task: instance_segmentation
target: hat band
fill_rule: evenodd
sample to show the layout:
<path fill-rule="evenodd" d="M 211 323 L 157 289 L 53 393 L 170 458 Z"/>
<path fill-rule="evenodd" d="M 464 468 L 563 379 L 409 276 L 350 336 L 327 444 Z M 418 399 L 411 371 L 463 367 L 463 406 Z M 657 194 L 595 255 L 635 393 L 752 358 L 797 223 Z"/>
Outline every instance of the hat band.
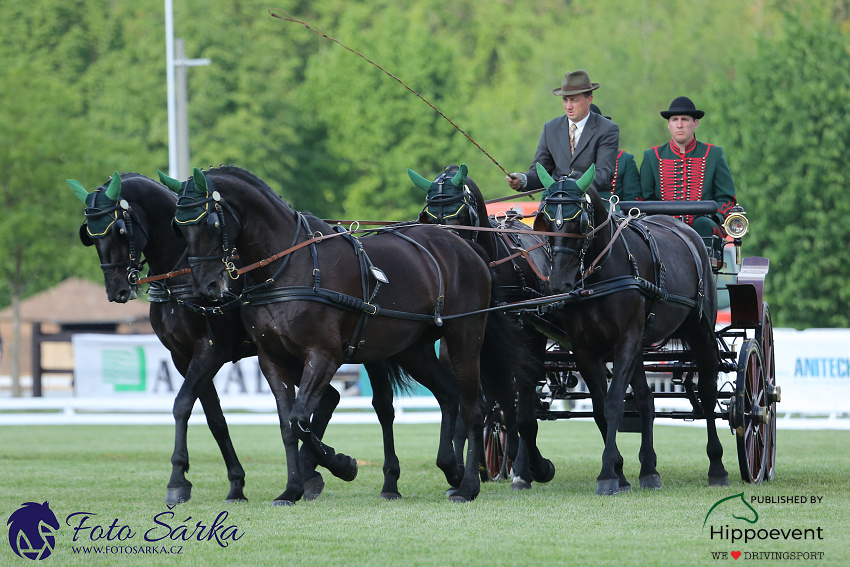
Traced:
<path fill-rule="evenodd" d="M 562 85 L 561 90 L 580 90 L 585 91 L 590 90 L 594 87 L 591 85 L 578 85 L 574 86 L 566 85 Z"/>

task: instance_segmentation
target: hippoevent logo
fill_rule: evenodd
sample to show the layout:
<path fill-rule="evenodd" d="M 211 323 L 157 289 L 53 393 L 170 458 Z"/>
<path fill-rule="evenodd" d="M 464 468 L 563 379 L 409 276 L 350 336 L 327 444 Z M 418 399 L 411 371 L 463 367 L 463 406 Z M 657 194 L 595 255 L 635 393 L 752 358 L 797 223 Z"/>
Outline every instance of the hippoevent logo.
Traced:
<path fill-rule="evenodd" d="M 64 533 L 67 529 L 70 542 L 70 553 L 77 555 L 183 555 L 186 545 L 210 544 L 225 548 L 244 537 L 244 533 L 236 524 L 229 520 L 229 513 L 223 510 L 211 521 L 175 513 L 174 506 L 168 506 L 168 510 L 153 515 L 149 522 L 139 526 L 126 524 L 116 517 L 103 518 L 95 512 L 74 512 L 67 515 L 61 525 L 46 501 L 42 504 L 28 502 L 9 516 L 9 543 L 14 553 L 23 558 L 34 560 L 44 560 L 56 551 L 55 533 L 62 527 Z"/>
<path fill-rule="evenodd" d="M 800 543 L 807 548 L 809 542 L 824 541 L 824 531 L 823 527 L 775 526 L 766 526 L 764 521 L 759 525 L 760 516 L 754 505 L 772 504 L 779 505 L 806 506 L 817 505 L 823 503 L 823 496 L 809 495 L 753 496 L 747 498 L 743 492 L 719 500 L 710 507 L 704 519 L 703 528 L 709 527 L 707 534 L 711 541 L 723 544 L 729 544 L 732 549 L 711 552 L 713 560 L 739 559 L 750 560 L 818 560 L 824 558 L 824 552 L 810 549 L 798 549 Z M 794 550 L 742 551 L 741 547 L 750 544 L 773 542 L 784 544 L 794 544 Z M 787 517 L 787 513 L 783 513 L 783 517 Z"/>
<path fill-rule="evenodd" d="M 50 556 L 55 546 L 55 532 L 60 526 L 55 515 L 46 502 L 40 504 L 33 502 L 26 502 L 10 516 L 7 523 L 9 527 L 9 542 L 12 550 L 20 557 L 33 560 L 41 560 Z"/>

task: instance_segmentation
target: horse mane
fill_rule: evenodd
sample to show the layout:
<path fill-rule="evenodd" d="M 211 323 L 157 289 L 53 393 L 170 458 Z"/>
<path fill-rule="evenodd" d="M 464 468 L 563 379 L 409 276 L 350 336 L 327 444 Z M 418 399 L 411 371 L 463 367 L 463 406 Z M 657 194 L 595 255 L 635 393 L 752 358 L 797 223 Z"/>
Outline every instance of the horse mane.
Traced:
<path fill-rule="evenodd" d="M 256 187 L 272 201 L 280 201 L 289 208 L 294 210 L 294 207 L 284 199 L 281 195 L 276 192 L 263 180 L 253 173 L 240 167 L 232 165 L 222 165 L 218 167 L 208 169 L 204 174 L 213 174 L 218 173 L 235 177 L 251 185 Z"/>

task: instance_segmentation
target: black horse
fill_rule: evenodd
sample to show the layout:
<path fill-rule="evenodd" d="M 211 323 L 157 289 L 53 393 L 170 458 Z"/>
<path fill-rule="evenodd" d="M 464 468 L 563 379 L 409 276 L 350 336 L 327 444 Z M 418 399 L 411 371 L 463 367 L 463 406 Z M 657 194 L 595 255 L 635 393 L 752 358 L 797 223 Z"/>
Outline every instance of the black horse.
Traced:
<path fill-rule="evenodd" d="M 468 174 L 467 165 L 449 165 L 435 180 L 431 181 L 408 168 L 408 174 L 415 185 L 427 193 L 425 206 L 419 216 L 419 223 L 479 228 L 487 230 L 458 230 L 459 236 L 480 246 L 488 258 L 496 281 L 494 301 L 507 302 L 539 298 L 547 293 L 546 282 L 549 276 L 551 263 L 544 238 L 531 234 L 525 234 L 508 231 L 529 231 L 529 227 L 518 220 L 511 218 L 498 220 L 488 216 L 485 200 L 478 186 Z M 554 477 L 554 466 L 541 455 L 536 442 L 538 426 L 536 417 L 537 385 L 545 380 L 544 360 L 548 339 L 525 320 L 521 320 L 516 339 L 527 346 L 532 354 L 531 363 L 515 375 L 515 388 L 510 399 L 505 399 L 503 392 L 499 397 L 485 396 L 490 403 L 495 399 L 506 418 L 505 422 L 508 429 L 506 455 L 513 463 L 512 487 L 516 489 L 530 488 L 532 480 L 547 482 Z M 486 383 L 487 375 L 512 370 L 501 365 L 482 367 L 482 381 Z M 520 447 L 515 444 L 517 430 L 521 438 Z M 508 230 L 499 232 L 492 229 Z"/>
<path fill-rule="evenodd" d="M 715 332 L 716 310 L 715 285 L 706 248 L 698 234 L 685 224 L 665 214 L 638 219 L 610 216 L 597 192 L 589 187 L 594 175 L 593 166 L 578 180 L 567 178 L 556 181 L 538 164 L 538 173 L 546 188 L 534 228 L 563 234 L 549 239 L 554 263 L 550 283 L 553 293 L 568 294 L 577 301 L 568 301 L 560 311 L 560 322 L 570 335 L 575 362 L 593 397 L 594 416 L 605 441 L 602 468 L 597 480 L 597 494 L 613 494 L 630 488 L 622 472 L 622 458 L 616 444 L 616 434 L 623 417 L 626 388 L 631 383 L 641 418 L 640 485 L 647 488 L 661 488 L 652 437 L 654 399 L 646 381 L 642 349 L 674 337 L 689 346 L 698 369 L 698 392 L 701 409 L 707 420 L 710 485 L 728 485 L 728 474 L 722 463 L 722 449 L 713 417 L 717 396 L 716 383 L 720 358 Z M 613 376 L 606 395 L 606 361 L 613 359 Z"/>
<path fill-rule="evenodd" d="M 471 456 L 479 453 L 483 421 L 478 402 L 479 382 L 479 357 L 484 339 L 491 288 L 490 272 L 484 261 L 458 237 L 440 228 L 417 225 L 391 227 L 359 240 L 313 216 L 297 212 L 255 175 L 235 167 L 222 167 L 203 172 L 196 169 L 180 194 L 175 221 L 186 238 L 196 291 L 212 300 L 225 297 L 235 273 L 231 260 L 233 242 L 256 281 L 264 282 L 242 291 L 242 318 L 257 346 L 261 365 L 276 398 L 288 465 L 288 486 L 275 502 L 290 505 L 301 497 L 303 480 L 296 458 L 298 440 L 312 448 L 321 466 L 341 467 L 347 460 L 356 473 L 356 462 L 319 442 L 308 422 L 323 391 L 342 362 L 365 363 L 368 369 L 390 360 L 434 393 L 445 416 L 437 462 L 456 491 L 450 494 L 451 501 L 471 501 L 480 490 L 476 459 L 467 459 L 465 470 L 459 469 L 451 448 L 451 435 L 458 411 L 458 393 Z M 453 375 L 439 363 L 433 346 L 442 337 L 450 351 Z"/>
<path fill-rule="evenodd" d="M 188 274 L 168 279 L 153 280 L 148 291 L 151 324 L 158 338 L 170 352 L 175 366 L 185 379 L 174 401 L 173 413 L 176 426 L 171 478 L 168 484 L 166 504 L 176 504 L 190 499 L 192 483 L 184 476 L 189 468 L 187 441 L 187 426 L 195 401 L 200 399 L 209 427 L 221 450 L 230 483 L 229 501 L 244 500 L 244 471 L 233 448 L 213 379 L 224 363 L 256 355 L 256 350 L 241 322 L 238 303 L 231 304 L 236 309 L 225 309 L 194 296 Z M 137 296 L 140 273 L 146 263 L 152 276 L 176 272 L 188 267 L 185 244 L 170 228 L 176 209 L 176 195 L 161 184 L 139 173 L 116 174 L 105 184 L 89 194 L 78 181 L 68 180 L 72 190 L 86 205 L 86 222 L 80 228 L 80 238 L 84 245 L 95 247 L 100 258 L 108 300 L 124 304 Z M 337 391 L 330 387 L 314 419 L 314 430 L 321 434 L 339 400 Z M 321 475 L 312 469 L 315 465 L 312 455 L 305 452 L 302 457 L 311 473 L 307 493 L 310 498 L 316 498 L 324 487 Z"/>

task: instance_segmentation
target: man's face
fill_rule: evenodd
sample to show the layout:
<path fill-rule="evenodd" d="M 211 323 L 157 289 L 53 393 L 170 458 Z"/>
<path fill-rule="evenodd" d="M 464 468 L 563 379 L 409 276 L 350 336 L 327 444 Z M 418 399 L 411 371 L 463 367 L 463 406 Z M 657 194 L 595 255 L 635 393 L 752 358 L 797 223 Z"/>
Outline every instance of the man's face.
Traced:
<path fill-rule="evenodd" d="M 678 115 L 672 116 L 668 119 L 668 128 L 671 134 L 673 141 L 681 145 L 685 145 L 693 139 L 695 130 L 699 121 L 688 115 Z"/>
<path fill-rule="evenodd" d="M 590 105 L 592 101 L 592 95 L 586 95 L 581 93 L 576 95 L 562 96 L 565 113 L 572 122 L 579 122 L 587 116 L 590 110 Z"/>

